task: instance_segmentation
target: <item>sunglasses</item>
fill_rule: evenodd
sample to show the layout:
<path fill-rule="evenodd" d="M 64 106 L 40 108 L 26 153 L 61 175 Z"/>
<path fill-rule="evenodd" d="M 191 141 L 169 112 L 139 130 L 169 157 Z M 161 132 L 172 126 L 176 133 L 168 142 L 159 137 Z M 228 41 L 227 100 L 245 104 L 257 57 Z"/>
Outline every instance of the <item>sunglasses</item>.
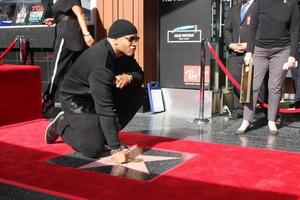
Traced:
<path fill-rule="evenodd" d="M 141 37 L 136 36 L 132 36 L 128 37 L 124 36 L 124 38 L 126 38 L 129 42 L 133 43 L 131 42 L 138 42 L 140 38 Z"/>

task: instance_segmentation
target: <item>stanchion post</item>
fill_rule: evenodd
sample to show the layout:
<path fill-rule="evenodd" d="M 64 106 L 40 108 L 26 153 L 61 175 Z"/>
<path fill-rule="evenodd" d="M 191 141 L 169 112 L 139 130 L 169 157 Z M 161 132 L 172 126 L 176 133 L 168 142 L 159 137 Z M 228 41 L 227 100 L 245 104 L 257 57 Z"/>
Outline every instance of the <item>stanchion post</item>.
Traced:
<path fill-rule="evenodd" d="M 199 118 L 195 118 L 194 121 L 194 123 L 199 124 L 201 124 L 209 122 L 209 120 L 204 118 L 204 87 L 205 69 L 205 52 L 206 50 L 205 41 L 204 38 L 201 42 L 200 53 L 200 81 L 199 94 L 200 92 L 199 99 Z"/>
<path fill-rule="evenodd" d="M 19 36 L 17 36 L 18 41 L 19 53 L 19 62 L 17 63 L 22 64 L 23 64 L 23 60 L 22 49 L 22 36 L 17 35 Z"/>
<path fill-rule="evenodd" d="M 18 36 L 19 50 L 19 64 L 21 64 L 26 65 L 27 63 L 27 42 L 24 36 Z"/>
<path fill-rule="evenodd" d="M 23 64 L 26 65 L 28 64 L 28 50 L 29 50 L 28 46 L 28 42 L 24 36 L 22 38 L 22 52 Z"/>

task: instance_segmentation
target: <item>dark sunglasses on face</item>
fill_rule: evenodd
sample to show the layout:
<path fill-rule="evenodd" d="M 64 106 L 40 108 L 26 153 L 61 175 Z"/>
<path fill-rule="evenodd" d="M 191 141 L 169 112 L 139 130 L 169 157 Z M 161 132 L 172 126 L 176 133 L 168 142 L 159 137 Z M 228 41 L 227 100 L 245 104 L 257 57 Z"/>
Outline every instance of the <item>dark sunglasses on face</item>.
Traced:
<path fill-rule="evenodd" d="M 138 42 L 140 38 L 141 37 L 136 36 L 132 36 L 128 37 L 124 36 L 124 38 L 126 38 L 129 42 L 133 43 L 131 42 Z"/>

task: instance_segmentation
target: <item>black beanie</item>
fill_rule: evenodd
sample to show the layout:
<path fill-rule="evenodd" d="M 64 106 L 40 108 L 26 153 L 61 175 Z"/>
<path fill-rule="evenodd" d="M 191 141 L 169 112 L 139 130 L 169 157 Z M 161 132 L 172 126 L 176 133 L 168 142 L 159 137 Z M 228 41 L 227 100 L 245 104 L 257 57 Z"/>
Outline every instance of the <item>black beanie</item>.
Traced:
<path fill-rule="evenodd" d="M 110 28 L 109 27 L 108 36 L 110 38 L 118 38 L 126 35 L 137 34 L 137 30 L 135 26 L 132 23 L 127 20 L 123 19 L 119 19 L 115 21 L 114 21 Z"/>

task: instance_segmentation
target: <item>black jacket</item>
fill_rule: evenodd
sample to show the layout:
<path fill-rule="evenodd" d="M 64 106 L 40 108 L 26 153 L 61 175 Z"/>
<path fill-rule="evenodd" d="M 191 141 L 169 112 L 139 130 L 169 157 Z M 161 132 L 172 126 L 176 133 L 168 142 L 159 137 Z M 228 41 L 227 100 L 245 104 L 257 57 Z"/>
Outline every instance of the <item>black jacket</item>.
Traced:
<path fill-rule="evenodd" d="M 254 1 L 250 6 L 247 11 L 243 20 L 241 22 L 240 15 L 241 4 L 238 4 L 231 8 L 230 12 L 227 19 L 224 29 L 224 36 L 227 47 L 232 43 L 239 43 L 247 42 L 248 37 L 249 33 L 249 29 L 252 18 L 252 12 L 256 5 L 256 1 Z"/>
<path fill-rule="evenodd" d="M 96 113 L 101 115 L 110 116 L 116 116 L 115 108 L 114 93 L 120 90 L 114 85 L 115 76 L 125 73 L 132 75 L 133 79 L 128 87 L 142 86 L 144 79 L 144 74 L 141 68 L 134 58 L 134 57 L 123 56 L 119 58 L 116 58 L 115 54 L 110 44 L 107 39 L 103 39 L 92 47 L 84 51 L 79 57 L 73 65 L 71 70 L 68 75 L 64 80 L 61 86 L 61 100 L 65 111 L 69 110 L 74 98 L 86 100 L 92 99 Z"/>

